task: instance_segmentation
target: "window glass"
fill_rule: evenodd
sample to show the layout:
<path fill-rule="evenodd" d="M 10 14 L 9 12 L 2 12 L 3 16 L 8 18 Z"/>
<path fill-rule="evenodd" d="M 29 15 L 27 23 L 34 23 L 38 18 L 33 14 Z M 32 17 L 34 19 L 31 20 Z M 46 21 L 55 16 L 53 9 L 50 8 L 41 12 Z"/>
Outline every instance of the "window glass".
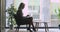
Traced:
<path fill-rule="evenodd" d="M 28 4 L 29 14 L 33 16 L 33 19 L 40 19 L 40 0 L 29 0 Z"/>
<path fill-rule="evenodd" d="M 13 0 L 6 0 L 6 10 L 11 7 L 11 4 L 13 4 Z M 8 27 L 10 23 L 8 20 L 9 15 L 7 11 L 6 14 L 6 26 Z"/>

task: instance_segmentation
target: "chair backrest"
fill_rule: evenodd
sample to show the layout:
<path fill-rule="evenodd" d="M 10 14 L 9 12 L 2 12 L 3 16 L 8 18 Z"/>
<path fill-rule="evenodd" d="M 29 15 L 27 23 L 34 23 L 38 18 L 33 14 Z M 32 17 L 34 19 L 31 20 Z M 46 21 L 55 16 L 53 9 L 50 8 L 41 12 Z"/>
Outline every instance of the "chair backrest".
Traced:
<path fill-rule="evenodd" d="M 21 20 L 19 20 L 19 17 L 15 14 L 14 17 L 17 25 L 19 26 L 21 23 L 20 24 Z"/>
<path fill-rule="evenodd" d="M 16 24 L 18 24 L 18 19 L 16 14 L 14 14 L 14 19 L 15 17 Z"/>
<path fill-rule="evenodd" d="M 16 14 L 14 14 L 15 21 L 19 20 L 18 19 Z"/>

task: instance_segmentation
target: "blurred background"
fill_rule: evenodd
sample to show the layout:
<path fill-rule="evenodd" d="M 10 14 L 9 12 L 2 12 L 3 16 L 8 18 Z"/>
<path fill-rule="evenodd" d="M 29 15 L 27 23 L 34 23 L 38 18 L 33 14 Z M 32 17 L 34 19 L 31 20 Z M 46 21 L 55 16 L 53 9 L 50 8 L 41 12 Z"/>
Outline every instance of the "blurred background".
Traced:
<path fill-rule="evenodd" d="M 11 22 L 10 22 L 11 20 L 9 18 L 10 17 L 9 13 L 6 11 L 5 10 L 11 9 L 9 9 L 14 7 L 14 10 L 15 12 L 14 13 L 16 13 L 17 10 L 18 10 L 19 4 L 22 2 L 25 4 L 25 8 L 23 9 L 23 16 L 29 15 L 33 17 L 34 26 L 36 26 L 37 25 L 37 27 L 45 27 L 45 24 L 44 24 L 46 22 L 47 23 L 48 27 L 58 27 L 60 25 L 60 18 L 59 18 L 59 13 L 60 13 L 60 0 L 1 0 L 1 3 L 4 3 L 1 5 L 1 7 L 5 7 L 3 9 L 1 8 L 1 10 L 4 10 L 4 11 L 1 11 L 1 14 L 2 16 L 1 16 L 1 21 L 0 22 L 1 22 L 1 26 L 3 26 L 4 25 L 5 27 L 10 27 Z M 14 18 L 12 22 L 13 23 L 13 27 L 16 27 L 16 22 L 14 21 Z M 21 25 L 22 27 L 25 27 L 26 25 Z M 51 29 L 51 31 L 54 31 L 55 32 L 54 29 L 53 30 Z M 56 32 L 58 31 L 59 32 L 58 28 Z M 11 11 L 13 11 L 12 9 Z M 4 20 L 2 20 L 4 18 Z M 44 31 L 41 29 L 42 31 Z M 6 30 L 6 32 L 8 31 Z M 5 21 L 5 22 L 2 22 Z M 5 23 L 5 24 L 2 24 Z M 4 5 L 6 5 L 4 6 Z M 3 15 L 5 15 L 3 16 Z M 5 2 L 4 2 L 5 1 Z M 5 9 L 5 10 L 4 10 Z M 5 12 L 4 12 L 5 11 Z M 3 12 L 4 12 L 4 13 Z M 5 18 L 4 18 L 5 17 Z M 2 29 L 2 28 L 1 28 Z"/>
<path fill-rule="evenodd" d="M 6 9 L 7 9 L 12 6 L 10 5 L 13 4 L 17 11 L 19 6 L 19 5 L 21 2 L 25 3 L 25 8 L 23 9 L 23 13 L 24 15 L 23 16 L 29 15 L 33 17 L 34 23 L 35 21 L 40 22 L 48 22 L 48 26 L 52 26 L 50 27 L 54 26 L 52 27 L 58 27 L 58 26 L 60 23 L 59 18 L 58 20 L 57 12 L 56 14 L 55 9 L 57 11 L 60 7 L 60 0 L 6 0 Z M 8 18 L 9 17 L 7 11 L 6 13 L 6 18 L 7 16 Z M 7 19 L 7 17 L 6 19 L 6 26 L 8 26 L 7 23 L 8 22 Z M 41 25 L 42 25 L 42 24 L 41 23 Z"/>

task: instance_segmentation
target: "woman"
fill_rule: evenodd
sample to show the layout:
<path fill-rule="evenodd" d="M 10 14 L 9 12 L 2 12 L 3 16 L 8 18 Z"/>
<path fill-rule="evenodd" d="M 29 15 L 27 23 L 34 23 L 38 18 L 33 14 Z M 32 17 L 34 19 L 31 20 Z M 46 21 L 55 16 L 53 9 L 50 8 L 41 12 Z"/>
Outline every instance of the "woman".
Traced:
<path fill-rule="evenodd" d="M 29 28 L 27 29 L 31 31 L 30 26 L 32 25 L 33 26 L 33 30 L 36 31 L 33 24 L 33 18 L 31 16 L 30 18 L 28 14 L 25 18 L 23 15 L 22 10 L 24 9 L 25 5 L 24 3 L 21 3 L 18 8 L 17 15 L 17 17 L 19 21 L 17 23 L 18 26 L 25 24 L 29 24 Z"/>

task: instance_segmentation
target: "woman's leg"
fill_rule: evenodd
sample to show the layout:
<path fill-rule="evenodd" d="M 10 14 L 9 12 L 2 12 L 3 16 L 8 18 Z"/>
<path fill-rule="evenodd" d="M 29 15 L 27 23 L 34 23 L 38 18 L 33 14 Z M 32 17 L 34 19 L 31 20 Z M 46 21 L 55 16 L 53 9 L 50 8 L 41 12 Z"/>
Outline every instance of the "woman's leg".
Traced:
<path fill-rule="evenodd" d="M 33 24 L 33 18 L 31 16 L 31 24 L 33 28 L 34 31 L 36 31 L 36 30 Z"/>

